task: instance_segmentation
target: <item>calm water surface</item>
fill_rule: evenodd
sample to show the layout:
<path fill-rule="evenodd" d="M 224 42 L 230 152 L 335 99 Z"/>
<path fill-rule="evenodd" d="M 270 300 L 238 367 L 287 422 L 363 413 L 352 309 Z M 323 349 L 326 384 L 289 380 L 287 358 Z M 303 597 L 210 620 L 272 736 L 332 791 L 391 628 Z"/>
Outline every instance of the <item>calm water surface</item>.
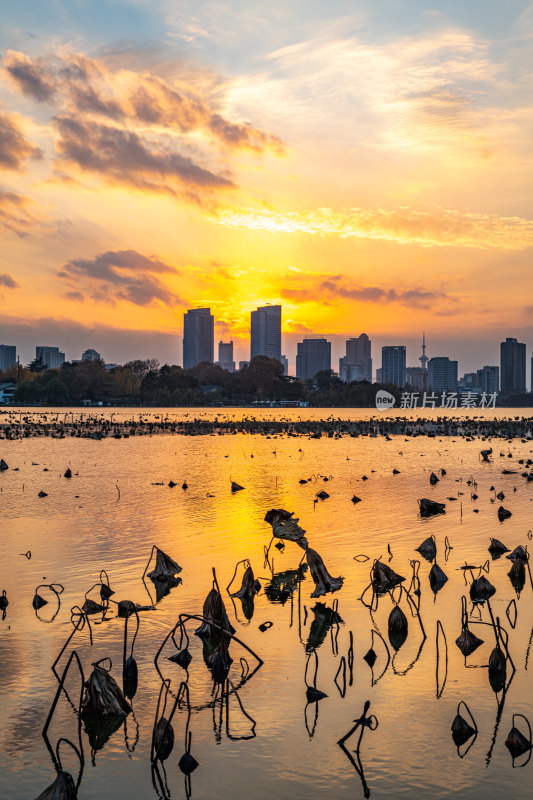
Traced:
<path fill-rule="evenodd" d="M 174 437 L 162 435 L 102 441 L 42 438 L 0 442 L 0 453 L 11 469 L 0 474 L 0 590 L 5 588 L 10 602 L 0 628 L 0 798 L 32 800 L 53 780 L 55 769 L 40 733 L 58 685 L 50 667 L 71 630 L 70 612 L 106 568 L 116 598 L 151 603 L 141 577 L 154 543 L 182 565 L 182 583 L 159 601 L 155 611 L 144 611 L 134 652 L 139 666 L 139 689 L 132 703 L 134 712 L 94 755 L 84 733 L 85 767 L 79 793 L 81 800 L 157 798 L 150 772 L 151 735 L 160 682 L 152 659 L 180 613 L 200 613 L 215 569 L 221 587 L 227 587 L 238 561 L 247 557 L 264 586 L 275 573 L 297 569 L 303 551 L 289 541 L 282 553 L 272 547 L 270 564 L 265 564 L 264 549 L 272 536 L 264 514 L 272 507 L 293 510 L 332 575 L 345 577 L 343 589 L 315 601 L 309 573 L 286 603 L 271 602 L 263 589 L 255 599 L 251 621 L 223 589 L 226 607 L 237 635 L 265 662 L 238 692 L 245 711 L 257 722 L 254 729 L 233 695 L 227 710 L 211 700 L 212 680 L 202 658 L 202 641 L 192 635 L 190 676 L 192 752 L 200 765 L 190 779 L 193 799 L 218 798 L 364 798 L 362 781 L 337 743 L 359 717 L 367 700 L 380 725 L 364 733 L 360 753 L 366 782 L 372 798 L 531 798 L 531 765 L 515 769 L 505 743 L 515 712 L 533 719 L 532 666 L 527 660 L 533 624 L 533 603 L 529 577 L 519 598 L 507 577 L 511 562 L 504 558 L 491 563 L 488 577 L 497 589 L 491 605 L 509 634 L 509 648 L 517 670 L 500 711 L 485 668 L 495 640 L 489 627 L 472 627 L 486 641 L 466 662 L 454 642 L 461 629 L 461 595 L 468 592 L 460 565 L 485 563 L 491 535 L 512 548 L 529 543 L 528 532 L 533 526 L 533 485 L 517 474 L 502 475 L 502 469 L 524 470 L 516 461 L 533 457 L 533 443 L 493 441 L 494 463 L 479 462 L 480 441 L 396 437 L 325 439 L 237 436 Z M 363 659 L 370 646 L 372 628 L 386 637 L 391 598 L 384 596 L 372 617 L 361 601 L 373 559 L 380 556 L 409 581 L 416 547 L 431 533 L 437 538 L 438 562 L 450 579 L 435 598 L 428 583 L 430 563 L 420 558 L 421 616 L 427 640 L 405 603 L 410 635 L 388 666 L 384 644 L 376 637 L 377 660 L 372 671 Z M 93 647 L 84 629 L 72 641 L 89 675 L 92 662 L 110 656 L 113 676 L 120 682 L 124 623 L 111 608 L 105 620 L 93 616 Z M 317 687 L 328 695 L 318 704 L 306 705 L 304 674 L 317 601 L 331 608 L 337 599 L 341 624 L 327 633 L 318 648 Z M 460 700 L 468 702 L 480 732 L 466 756 L 459 758 L 449 730 Z M 177 711 L 173 721 L 177 742 L 165 766 L 171 798 L 187 797 L 184 777 L 176 765 L 184 750 L 186 712 Z M 63 694 L 49 734 L 53 744 L 62 735 L 75 740 L 77 719 Z M 59 582 L 65 586 L 58 614 L 52 601 L 36 615 L 31 603 L 37 584 Z M 354 638 L 354 681 L 343 698 L 333 679 L 348 649 L 350 630 Z M 445 515 L 421 520 L 416 500 L 424 496 L 447 503 Z M 444 656 L 436 671 L 436 622 L 440 619 L 447 639 L 448 669 L 442 694 Z M 176 690 L 185 672 L 164 657 L 175 652 L 170 645 L 163 653 L 161 669 Z M 233 643 L 231 677 L 238 684 L 244 650 Z M 493 487 L 506 495 L 503 504 L 513 515 L 500 524 Z M 324 410 L 251 412 L 260 414 L 328 416 Z M 505 610 L 514 597 L 518 611 L 516 629 L 511 629 Z M 70 698 L 79 694 L 79 682 L 74 669 L 66 682 Z M 368 413 L 334 409 L 331 415 L 354 418 Z M 433 487 L 428 476 L 443 467 L 447 474 Z M 77 774 L 76 760 L 65 751 L 64 766 Z M 186 414 L 252 414 L 224 409 Z M 242 484 L 244 491 L 231 494 L 230 479 Z M 322 488 L 331 495 L 326 501 L 313 502 Z M 257 626 L 268 619 L 274 625 L 263 634 Z M 506 410 L 499 415 L 522 415 L 522 410 Z M 453 548 L 445 556 L 445 536 Z M 62 478 L 68 465 L 73 479 Z M 471 478 L 478 482 L 473 500 Z M 353 560 L 364 553 L 371 561 Z"/>

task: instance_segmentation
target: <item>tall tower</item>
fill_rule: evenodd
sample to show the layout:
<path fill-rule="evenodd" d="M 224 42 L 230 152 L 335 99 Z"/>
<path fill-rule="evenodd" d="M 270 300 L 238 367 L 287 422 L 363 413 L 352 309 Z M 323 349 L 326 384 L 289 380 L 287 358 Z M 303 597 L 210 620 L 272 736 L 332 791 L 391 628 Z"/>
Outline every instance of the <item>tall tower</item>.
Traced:
<path fill-rule="evenodd" d="M 423 369 L 427 371 L 427 365 L 429 360 L 426 354 L 425 331 L 423 332 L 422 353 L 422 354 L 419 359 L 421 363 Z"/>
<path fill-rule="evenodd" d="M 281 313 L 282 309 L 281 305 L 274 305 L 261 307 L 251 312 L 251 343 L 250 358 L 252 359 L 258 355 L 262 355 L 279 360 L 281 360 Z"/>
<path fill-rule="evenodd" d="M 210 308 L 189 309 L 184 315 L 183 356 L 183 368 L 188 369 L 193 367 L 202 362 L 213 362 L 214 350 L 214 318 L 210 312 Z"/>

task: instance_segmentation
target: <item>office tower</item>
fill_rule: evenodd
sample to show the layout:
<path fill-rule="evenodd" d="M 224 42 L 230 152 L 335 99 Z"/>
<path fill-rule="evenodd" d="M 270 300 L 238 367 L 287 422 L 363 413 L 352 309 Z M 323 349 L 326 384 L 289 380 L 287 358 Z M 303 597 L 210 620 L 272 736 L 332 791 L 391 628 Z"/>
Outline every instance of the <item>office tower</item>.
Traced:
<path fill-rule="evenodd" d="M 256 356 L 261 355 L 281 360 L 281 305 L 259 307 L 257 310 L 251 312 L 251 339 L 250 360 Z"/>
<path fill-rule="evenodd" d="M 331 343 L 323 338 L 306 339 L 297 344 L 296 367 L 296 377 L 301 380 L 306 381 L 311 380 L 319 371 L 331 369 Z"/>
<path fill-rule="evenodd" d="M 183 346 L 183 369 L 189 369 L 202 362 L 214 362 L 214 318 L 211 314 L 210 308 L 189 309 L 184 315 Z"/>
<path fill-rule="evenodd" d="M 371 341 L 367 335 L 364 333 L 356 338 L 351 338 L 346 341 L 346 355 L 339 359 L 339 376 L 341 380 L 345 382 L 360 381 L 364 380 L 372 382 L 372 370 Z"/>
<path fill-rule="evenodd" d="M 382 382 L 385 384 L 393 384 L 400 388 L 404 386 L 406 381 L 406 346 L 384 346 L 382 349 Z"/>
<path fill-rule="evenodd" d="M 95 349 L 89 348 L 83 352 L 81 359 L 83 361 L 92 361 L 101 360 L 101 355 Z"/>
<path fill-rule="evenodd" d="M 481 370 L 476 371 L 478 372 L 465 373 L 459 382 L 458 386 L 463 389 L 470 390 L 479 388 L 479 374 Z"/>
<path fill-rule="evenodd" d="M 58 347 L 38 346 L 36 348 L 36 360 L 40 361 L 51 369 L 61 367 L 65 360 L 65 353 L 60 351 Z"/>
<path fill-rule="evenodd" d="M 433 392 L 457 391 L 458 387 L 458 362 L 451 360 L 447 357 L 434 357 L 429 359 L 428 366 L 427 385 L 429 390 Z"/>
<path fill-rule="evenodd" d="M 376 383 L 382 383 L 382 368 L 377 368 L 376 371 Z"/>
<path fill-rule="evenodd" d="M 235 363 L 233 357 L 233 341 L 227 342 L 219 341 L 218 348 L 218 358 L 217 365 L 231 373 L 235 372 Z"/>
<path fill-rule="evenodd" d="M 477 386 L 484 392 L 488 394 L 492 394 L 499 391 L 499 366 L 485 366 L 477 371 Z"/>
<path fill-rule="evenodd" d="M 16 364 L 16 346 L 6 345 L 0 345 L 0 371 L 5 371 Z"/>
<path fill-rule="evenodd" d="M 526 344 L 518 342 L 516 338 L 506 338 L 506 341 L 501 343 L 500 347 L 501 355 L 501 392 L 526 392 Z"/>
<path fill-rule="evenodd" d="M 406 367 L 406 384 L 415 391 L 422 392 L 426 390 L 427 382 L 427 369 L 423 367 Z"/>
<path fill-rule="evenodd" d="M 280 361 L 283 367 L 283 373 L 286 377 L 288 375 L 289 363 L 287 358 L 285 355 L 281 355 Z"/>

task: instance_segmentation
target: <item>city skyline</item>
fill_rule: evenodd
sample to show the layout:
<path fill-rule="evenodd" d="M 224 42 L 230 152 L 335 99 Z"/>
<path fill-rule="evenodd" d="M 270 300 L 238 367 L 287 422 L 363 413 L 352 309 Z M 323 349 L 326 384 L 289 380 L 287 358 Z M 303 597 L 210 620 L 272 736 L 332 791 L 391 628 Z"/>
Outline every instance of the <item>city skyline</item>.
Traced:
<path fill-rule="evenodd" d="M 329 331 L 334 364 L 343 354 L 336 345 L 352 334 L 353 321 L 381 344 L 407 341 L 410 330 L 431 330 L 434 352 L 460 355 L 459 335 L 474 352 L 466 370 L 494 360 L 492 343 L 510 332 L 530 348 L 533 336 L 529 271 L 533 238 L 531 183 L 524 165 L 530 157 L 530 46 L 533 18 L 528 2 L 470 4 L 425 2 L 305 4 L 218 4 L 137 0 L 40 3 L 7 4 L 0 33 L 0 190 L 2 261 L 0 268 L 0 328 L 3 340 L 27 348 L 34 329 L 61 348 L 90 342 L 114 361 L 124 361 L 130 351 L 171 361 L 171 346 L 187 307 L 210 307 L 216 319 L 215 337 L 234 341 L 236 361 L 244 359 L 250 310 L 262 305 L 284 303 L 283 334 L 293 362 L 298 337 Z"/>

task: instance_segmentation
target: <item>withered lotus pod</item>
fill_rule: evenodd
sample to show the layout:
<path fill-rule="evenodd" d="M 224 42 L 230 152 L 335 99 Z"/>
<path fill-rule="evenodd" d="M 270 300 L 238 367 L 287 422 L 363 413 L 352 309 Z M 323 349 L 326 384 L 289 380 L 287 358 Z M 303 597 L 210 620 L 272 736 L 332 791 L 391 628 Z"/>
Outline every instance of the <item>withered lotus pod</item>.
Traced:
<path fill-rule="evenodd" d="M 430 585 L 432 590 L 435 594 L 442 589 L 445 584 L 448 580 L 448 578 L 444 572 L 435 561 L 430 571 L 429 576 Z"/>
<path fill-rule="evenodd" d="M 123 689 L 125 696 L 131 699 L 134 697 L 137 691 L 138 683 L 138 668 L 136 660 L 133 656 L 129 656 L 123 664 Z"/>
<path fill-rule="evenodd" d="M 459 747 L 466 743 L 476 732 L 474 729 L 458 712 L 452 723 L 451 729 L 452 731 L 452 738 L 456 746 Z"/>
<path fill-rule="evenodd" d="M 531 734 L 531 728 L 527 719 L 521 715 L 515 714 L 517 715 L 513 715 L 513 724 L 505 742 L 505 745 L 509 751 L 513 759 L 513 760 L 521 756 L 532 749 Z M 519 716 L 522 717 L 528 724 L 530 738 L 529 741 L 515 725 L 515 718 Z"/>
<path fill-rule="evenodd" d="M 190 775 L 199 765 L 199 763 L 188 751 L 183 754 L 178 763 L 178 766 L 182 773 L 186 775 Z"/>
<path fill-rule="evenodd" d="M 351 498 L 351 500 L 353 504 L 357 504 L 357 503 L 361 502 L 361 498 L 360 498 L 355 495 Z"/>
<path fill-rule="evenodd" d="M 68 772 L 60 771 L 53 783 L 42 792 L 35 800 L 77 800 L 78 796 L 76 786 L 72 777 Z"/>
<path fill-rule="evenodd" d="M 471 632 L 468 628 L 465 628 L 455 641 L 457 646 L 465 657 L 474 652 L 484 641 Z"/>
<path fill-rule="evenodd" d="M 118 616 L 122 618 L 126 618 L 130 616 L 134 613 L 135 609 L 135 605 L 132 601 L 128 600 L 122 600 L 117 603 L 118 609 Z"/>
<path fill-rule="evenodd" d="M 317 702 L 324 698 L 328 696 L 327 694 L 316 688 L 312 686 L 308 686 L 306 689 L 306 697 L 308 703 Z"/>
<path fill-rule="evenodd" d="M 494 586 L 483 576 L 481 576 L 473 581 L 470 587 L 470 596 L 473 603 L 479 604 L 483 604 L 495 594 L 496 590 Z"/>
<path fill-rule="evenodd" d="M 499 521 L 502 522 L 512 516 L 512 514 L 509 510 L 505 509 L 502 505 L 498 509 L 497 513 Z"/>
<path fill-rule="evenodd" d="M 4 458 L 0 459 L 0 471 L 5 471 L 9 469 L 8 465 L 4 459 L 2 459 Z"/>
<path fill-rule="evenodd" d="M 6 589 L 2 591 L 2 595 L 0 598 L 0 610 L 4 611 L 7 607 L 9 604 L 6 593 Z"/>
<path fill-rule="evenodd" d="M 68 479 L 70 479 L 72 476 L 72 472 L 70 468 L 67 468 L 64 474 L 64 477 Z"/>
<path fill-rule="evenodd" d="M 330 497 L 330 495 L 326 492 L 323 490 L 322 490 L 316 494 L 316 497 L 322 500 L 324 500 Z"/>
<path fill-rule="evenodd" d="M 496 646 L 491 653 L 489 660 L 488 672 L 490 685 L 495 693 L 496 693 L 502 690 L 505 684 L 506 678 L 506 660 L 504 655 L 499 646 Z"/>
<path fill-rule="evenodd" d="M 229 621 L 223 600 L 219 592 L 213 587 L 207 596 L 204 602 L 202 615 L 204 619 L 200 626 L 196 629 L 195 634 L 201 637 L 220 636 L 224 630 L 232 634 L 236 631 Z M 214 627 L 210 623 L 215 623 Z"/>
<path fill-rule="evenodd" d="M 526 575 L 524 562 L 517 560 L 514 561 L 510 570 L 508 576 L 513 587 L 517 593 L 521 592 L 525 585 Z"/>
<path fill-rule="evenodd" d="M 172 661 L 172 662 L 177 664 L 184 669 L 187 670 L 188 667 L 192 659 L 192 657 L 188 649 L 184 648 L 176 653 L 172 656 L 170 656 L 168 660 Z"/>
<path fill-rule="evenodd" d="M 175 738 L 172 724 L 162 715 L 155 725 L 153 736 L 153 746 L 154 760 L 165 761 L 170 755 L 173 749 Z"/>
<path fill-rule="evenodd" d="M 255 587 L 255 580 L 252 567 L 249 565 L 246 569 L 243 576 L 241 587 L 237 592 L 231 594 L 231 597 L 245 598 L 246 597 L 253 597 L 256 592 Z"/>
<path fill-rule="evenodd" d="M 439 479 L 435 473 L 433 472 L 431 472 L 430 477 L 430 483 L 431 485 L 435 485 L 439 480 Z"/>
<path fill-rule="evenodd" d="M 371 668 L 373 667 L 377 659 L 377 656 L 373 648 L 371 647 L 363 657 L 365 661 L 369 666 Z"/>
<path fill-rule="evenodd" d="M 510 552 L 508 548 L 499 540 L 491 537 L 491 543 L 488 549 L 494 559 L 501 557 L 505 552 Z"/>
<path fill-rule="evenodd" d="M 100 719 L 108 717 L 123 717 L 131 712 L 131 708 L 118 685 L 110 673 L 96 662 L 93 666 L 93 670 L 86 684 L 86 690 L 81 712 L 82 719 Z"/>
<path fill-rule="evenodd" d="M 420 511 L 421 517 L 428 517 L 433 515 L 445 513 L 445 504 L 434 501 L 427 498 L 423 498 L 419 500 Z"/>
<path fill-rule="evenodd" d="M 342 577 L 335 578 L 331 576 L 327 570 L 321 557 L 315 550 L 308 548 L 306 552 L 307 562 L 316 588 L 310 597 L 318 597 L 330 592 L 334 592 L 338 590 L 342 587 L 344 580 Z"/>
<path fill-rule="evenodd" d="M 168 554 L 156 547 L 156 564 L 154 569 L 147 576 L 154 581 L 164 581 L 172 579 L 183 570 Z"/>
<path fill-rule="evenodd" d="M 245 488 L 233 480 L 231 483 L 231 489 L 232 493 L 235 493 L 244 489 Z"/>
<path fill-rule="evenodd" d="M 385 592 L 393 588 L 405 580 L 405 577 L 399 575 L 387 565 L 380 561 L 376 561 L 373 568 L 373 573 L 372 584 L 375 590 L 379 592 Z"/>
<path fill-rule="evenodd" d="M 519 561 L 525 563 L 528 561 L 529 557 L 527 552 L 523 546 L 519 544 L 506 558 L 514 562 Z"/>
<path fill-rule="evenodd" d="M 392 610 L 391 610 L 388 621 L 388 637 L 391 645 L 397 652 L 405 642 L 408 634 L 408 620 L 402 609 L 396 604 Z"/>
<path fill-rule="evenodd" d="M 82 607 L 82 610 L 85 614 L 90 615 L 100 613 L 104 610 L 104 606 L 96 602 L 89 598 L 86 598 L 84 603 Z"/>
<path fill-rule="evenodd" d="M 421 543 L 416 549 L 425 559 L 429 561 L 433 561 L 437 554 L 437 549 L 434 536 L 430 536 Z"/>
<path fill-rule="evenodd" d="M 211 674 L 215 683 L 223 684 L 227 677 L 233 660 L 229 654 L 227 647 L 220 643 L 207 658 L 207 665 L 211 672 Z"/>
<path fill-rule="evenodd" d="M 32 601 L 32 605 L 35 610 L 37 610 L 44 606 L 44 605 L 48 604 L 48 601 L 43 598 L 42 596 L 37 593 L 35 593 L 35 594 Z"/>

